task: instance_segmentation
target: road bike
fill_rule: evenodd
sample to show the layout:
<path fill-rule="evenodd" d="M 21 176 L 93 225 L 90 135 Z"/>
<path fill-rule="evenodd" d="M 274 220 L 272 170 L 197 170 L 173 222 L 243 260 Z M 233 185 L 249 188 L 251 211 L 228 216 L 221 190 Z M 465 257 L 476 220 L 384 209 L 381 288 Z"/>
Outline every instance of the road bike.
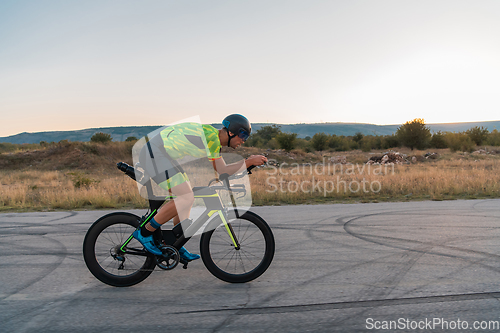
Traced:
<path fill-rule="evenodd" d="M 188 226 L 179 224 L 172 229 L 163 230 L 159 227 L 152 235 L 162 251 L 162 256 L 150 254 L 131 234 L 153 218 L 161 206 L 172 197 L 155 197 L 150 179 L 144 185 L 149 195 L 149 210 L 142 217 L 126 212 L 117 212 L 105 215 L 93 223 L 86 234 L 83 245 L 84 260 L 91 273 L 100 281 L 111 286 L 122 287 L 135 285 L 148 277 L 156 267 L 165 270 L 174 269 L 180 263 L 187 269 L 188 262 L 180 257 L 178 250 L 191 239 L 190 235 L 194 235 L 201 231 L 200 244 L 200 254 L 205 267 L 216 277 L 229 283 L 244 283 L 256 279 L 266 271 L 273 260 L 275 245 L 273 233 L 265 220 L 253 212 L 245 211 L 241 214 L 236 204 L 235 194 L 245 195 L 247 190 L 242 184 L 231 184 L 230 180 L 248 176 L 254 165 L 241 173 L 231 176 L 224 174 L 204 187 L 193 187 L 194 197 L 203 199 L 205 211 Z M 116 166 L 128 176 L 137 181 L 136 176 L 140 172 L 124 162 L 120 162 Z M 220 198 L 221 190 L 229 194 L 231 204 L 226 206 Z M 214 183 L 223 185 L 212 185 Z"/>

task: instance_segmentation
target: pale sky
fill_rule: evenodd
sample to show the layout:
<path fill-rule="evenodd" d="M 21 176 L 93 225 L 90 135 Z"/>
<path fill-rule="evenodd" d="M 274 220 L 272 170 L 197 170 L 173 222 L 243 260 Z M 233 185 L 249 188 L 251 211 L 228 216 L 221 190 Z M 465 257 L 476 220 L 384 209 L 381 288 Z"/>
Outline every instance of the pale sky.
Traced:
<path fill-rule="evenodd" d="M 199 115 L 204 123 L 220 122 L 226 114 L 243 113 L 253 122 L 299 123 L 328 122 L 353 122 L 383 124 L 399 124 L 418 117 L 432 123 L 500 120 L 500 1 L 475 0 L 389 1 L 385 0 L 345 1 L 283 0 L 219 1 L 215 0 L 111 1 L 18 1 L 2 0 L 0 8 L 0 136 L 29 132 L 82 129 L 91 127 L 163 125 L 191 116 Z"/>

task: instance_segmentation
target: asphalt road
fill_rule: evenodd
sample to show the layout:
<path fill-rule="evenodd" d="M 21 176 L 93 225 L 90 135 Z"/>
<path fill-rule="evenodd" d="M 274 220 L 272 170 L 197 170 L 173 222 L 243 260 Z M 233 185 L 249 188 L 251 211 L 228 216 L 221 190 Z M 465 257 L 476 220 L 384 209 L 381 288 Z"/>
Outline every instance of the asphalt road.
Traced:
<path fill-rule="evenodd" d="M 201 261 L 191 263 L 186 271 L 179 267 L 169 272 L 157 270 L 141 284 L 126 288 L 109 287 L 96 280 L 86 268 L 82 255 L 82 243 L 86 231 L 93 221 L 108 212 L 98 211 L 0 214 L 0 332 L 325 332 L 372 331 L 392 327 L 394 331 L 460 331 L 480 331 L 481 326 L 498 332 L 500 320 L 500 200 L 476 201 L 421 202 L 303 206 L 263 207 L 252 209 L 268 221 L 274 232 L 277 244 L 275 258 L 268 271 L 258 279 L 246 284 L 229 284 L 218 280 L 207 271 Z M 186 245 L 193 253 L 198 251 L 199 236 Z"/>

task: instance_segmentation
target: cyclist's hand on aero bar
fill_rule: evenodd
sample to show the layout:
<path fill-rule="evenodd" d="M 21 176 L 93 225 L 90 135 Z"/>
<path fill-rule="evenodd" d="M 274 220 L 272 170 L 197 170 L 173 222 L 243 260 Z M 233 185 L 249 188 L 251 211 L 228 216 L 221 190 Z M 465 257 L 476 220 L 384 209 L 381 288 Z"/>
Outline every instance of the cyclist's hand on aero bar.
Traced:
<path fill-rule="evenodd" d="M 262 155 L 251 155 L 251 156 L 247 158 L 248 166 L 254 165 L 255 166 L 259 166 L 264 164 L 268 161 L 267 157 L 266 157 Z"/>

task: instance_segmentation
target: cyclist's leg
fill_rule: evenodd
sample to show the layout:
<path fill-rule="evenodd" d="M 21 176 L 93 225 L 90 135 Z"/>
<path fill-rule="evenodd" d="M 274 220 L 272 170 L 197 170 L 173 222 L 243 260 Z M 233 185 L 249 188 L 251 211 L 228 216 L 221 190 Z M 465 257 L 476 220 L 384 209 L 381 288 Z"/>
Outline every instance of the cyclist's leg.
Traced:
<path fill-rule="evenodd" d="M 134 237 L 150 252 L 157 255 L 162 255 L 161 251 L 156 245 L 152 235 L 159 227 L 174 217 L 186 219 L 189 217 L 190 210 L 194 202 L 194 195 L 191 189 L 190 183 L 186 181 L 172 188 L 171 191 L 176 197 L 175 199 L 170 201 L 159 210 L 155 217 L 134 233 Z M 183 248 L 179 250 L 181 257 L 187 260 L 192 260 L 200 258 L 196 255 L 192 255 Z"/>
<path fill-rule="evenodd" d="M 189 181 L 187 181 L 174 187 L 171 190 L 176 197 L 175 199 L 170 201 L 161 208 L 155 217 L 156 223 L 163 224 L 173 218 L 174 225 L 175 225 L 189 218 L 190 211 L 194 203 L 194 196 Z M 182 247 L 178 250 L 180 255 L 184 260 L 189 261 L 195 260 L 201 257 L 197 254 L 190 253 L 186 248 Z M 149 223 L 145 227 L 153 231 L 155 230 L 154 226 Z"/>
<path fill-rule="evenodd" d="M 165 204 L 151 220 L 134 233 L 134 237 L 150 252 L 160 255 L 161 253 L 154 240 L 152 234 L 162 225 L 174 217 L 174 225 L 188 218 L 194 201 L 194 197 L 188 177 L 180 165 L 168 155 L 163 146 L 163 141 L 160 136 L 154 136 L 141 150 L 139 156 L 140 164 L 155 183 L 175 197 L 175 199 Z M 181 249 L 181 257 L 183 257 L 182 252 L 190 254 L 183 248 Z M 197 258 L 188 257 L 184 259 L 192 260 Z"/>
<path fill-rule="evenodd" d="M 189 181 L 185 182 L 171 188 L 172 193 L 177 197 L 175 199 L 170 201 L 163 206 L 158 212 L 155 217 L 155 219 L 159 224 L 163 224 L 170 220 L 170 219 L 174 219 L 174 226 L 181 221 L 186 219 L 190 216 L 190 211 L 194 203 L 194 195 L 191 188 Z"/>

